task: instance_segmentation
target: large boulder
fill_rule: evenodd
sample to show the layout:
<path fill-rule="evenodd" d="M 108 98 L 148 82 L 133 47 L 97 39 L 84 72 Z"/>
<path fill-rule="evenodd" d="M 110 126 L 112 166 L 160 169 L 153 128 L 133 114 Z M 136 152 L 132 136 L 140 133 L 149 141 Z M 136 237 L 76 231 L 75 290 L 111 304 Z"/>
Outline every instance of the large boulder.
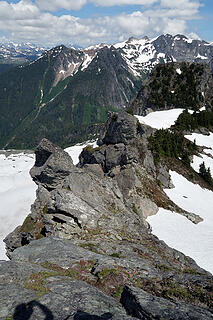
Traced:
<path fill-rule="evenodd" d="M 35 166 L 29 171 L 33 179 L 37 184 L 42 184 L 46 188 L 52 190 L 62 182 L 66 176 L 68 176 L 71 171 L 73 167 L 73 163 L 71 157 L 64 150 L 57 146 L 52 143 L 46 139 L 42 139 L 42 140 L 38 146 L 35 151 L 36 159 Z"/>
<path fill-rule="evenodd" d="M 91 146 L 87 146 L 80 155 L 79 160 L 79 167 L 83 167 L 87 164 L 100 164 L 102 168 L 103 172 L 107 173 L 117 166 L 123 167 L 124 166 L 138 161 L 139 156 L 137 150 L 129 145 L 125 145 L 124 143 L 120 143 L 116 144 L 104 145 L 98 148 L 92 148 Z"/>
<path fill-rule="evenodd" d="M 126 144 L 133 140 L 133 139 L 137 137 L 138 133 L 142 134 L 142 130 L 141 127 L 138 122 L 137 118 L 131 115 L 124 111 L 120 111 L 120 112 L 112 114 L 110 114 L 110 116 L 106 125 L 106 128 L 104 136 L 102 140 L 103 144 L 115 144 L 122 143 Z"/>

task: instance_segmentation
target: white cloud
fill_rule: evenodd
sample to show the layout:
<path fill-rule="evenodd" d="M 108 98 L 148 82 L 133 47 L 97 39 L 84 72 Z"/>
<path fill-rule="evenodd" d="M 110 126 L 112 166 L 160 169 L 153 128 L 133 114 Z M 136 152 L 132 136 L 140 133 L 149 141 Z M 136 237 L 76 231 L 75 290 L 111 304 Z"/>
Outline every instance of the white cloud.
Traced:
<path fill-rule="evenodd" d="M 39 10 L 36 6 L 32 4 L 32 2 L 26 0 L 22 0 L 15 4 L 13 3 L 9 4 L 5 1 L 0 1 L 0 19 L 3 20 L 20 20 L 31 19 L 37 17 L 40 11 Z"/>
<path fill-rule="evenodd" d="M 153 37 L 162 33 L 169 33 L 174 34 L 181 33 L 185 34 L 189 33 L 187 22 L 188 20 L 197 19 L 199 15 L 199 5 L 197 1 L 183 0 L 158 0 L 154 6 L 143 7 L 143 11 L 136 11 L 129 14 L 124 13 L 116 16 L 110 16 L 96 17 L 88 19 L 82 19 L 68 15 L 57 16 L 47 11 L 47 4 L 49 4 L 48 9 L 55 10 L 60 7 L 72 8 L 77 10 L 78 6 L 82 6 L 88 0 L 53 0 L 49 1 L 39 0 L 35 3 L 29 0 L 22 0 L 15 4 L 9 4 L 5 1 L 0 1 L 0 37 L 6 36 L 12 40 L 19 41 L 30 41 L 42 44 L 51 45 L 62 43 L 74 43 L 85 46 L 101 42 L 113 43 L 117 41 L 122 41 L 130 36 L 134 36 L 138 37 L 146 35 Z M 149 4 L 156 2 L 155 0 L 104 0 L 108 5 L 129 3 L 141 3 L 145 4 L 149 2 Z M 104 1 L 100 0 L 89 0 L 97 5 L 104 5 Z"/>
<path fill-rule="evenodd" d="M 93 4 L 105 7 L 118 5 L 151 5 L 159 1 L 157 0 L 89 0 L 89 2 L 93 3 Z"/>
<path fill-rule="evenodd" d="M 187 28 L 186 23 L 184 20 L 172 19 L 166 19 L 165 18 L 164 23 L 163 33 L 175 35 L 176 34 L 184 34 Z"/>
<path fill-rule="evenodd" d="M 88 3 L 92 3 L 95 5 L 104 7 L 108 7 L 118 5 L 118 6 L 125 5 L 151 5 L 159 1 L 160 0 L 50 0 L 36 0 L 36 3 L 41 10 L 52 11 L 52 12 L 56 11 L 60 9 L 71 10 L 80 10 L 84 5 Z"/>
<path fill-rule="evenodd" d="M 36 3 L 41 10 L 50 11 L 54 12 L 60 9 L 71 10 L 80 10 L 87 2 L 87 0 L 36 0 Z"/>
<path fill-rule="evenodd" d="M 196 9 L 196 10 L 202 5 L 198 2 L 200 1 L 188 0 L 161 0 L 160 5 L 164 8 L 178 8 L 187 9 L 189 8 L 193 10 Z"/>

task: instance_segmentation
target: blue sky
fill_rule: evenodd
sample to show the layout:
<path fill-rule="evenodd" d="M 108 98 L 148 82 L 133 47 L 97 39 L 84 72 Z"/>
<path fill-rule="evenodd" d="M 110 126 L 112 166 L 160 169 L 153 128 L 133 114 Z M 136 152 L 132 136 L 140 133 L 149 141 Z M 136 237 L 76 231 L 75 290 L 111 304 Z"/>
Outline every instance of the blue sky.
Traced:
<path fill-rule="evenodd" d="M 200 38 L 210 42 L 213 42 L 213 0 L 6 0 L 0 0 L 0 41 L 12 40 L 18 42 L 28 41 L 44 45 L 69 44 L 73 43 L 83 46 L 87 46 L 102 42 L 113 43 L 125 40 L 131 36 L 142 37 L 146 35 L 149 37 L 154 37 L 163 33 L 177 34 L 180 33 L 193 38 Z"/>

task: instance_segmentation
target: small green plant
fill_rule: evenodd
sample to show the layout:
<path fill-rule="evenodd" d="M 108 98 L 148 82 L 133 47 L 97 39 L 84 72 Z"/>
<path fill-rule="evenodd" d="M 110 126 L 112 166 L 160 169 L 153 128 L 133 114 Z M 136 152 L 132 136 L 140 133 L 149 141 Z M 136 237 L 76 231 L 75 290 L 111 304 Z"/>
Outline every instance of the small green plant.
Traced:
<path fill-rule="evenodd" d="M 158 179 L 157 178 L 157 183 L 159 187 L 162 187 L 162 182 Z"/>
<path fill-rule="evenodd" d="M 46 279 L 50 277 L 55 275 L 56 273 L 52 271 L 51 272 L 44 271 L 34 274 L 32 274 L 29 279 L 25 282 L 25 288 L 28 289 L 35 291 L 37 298 L 41 297 L 42 296 L 49 291 L 49 290 L 46 285 Z"/>
<path fill-rule="evenodd" d="M 116 121 L 118 117 L 118 114 L 117 113 L 113 113 L 112 118 L 113 121 Z"/>
<path fill-rule="evenodd" d="M 138 210 L 134 202 L 132 205 L 132 209 L 134 213 L 138 215 Z"/>
<path fill-rule="evenodd" d="M 133 116 L 134 114 L 133 110 L 129 108 L 125 110 L 127 111 L 126 112 L 131 115 Z"/>
<path fill-rule="evenodd" d="M 28 215 L 25 219 L 21 227 L 20 231 L 23 232 L 28 233 L 34 230 L 35 230 L 35 224 L 32 218 L 30 218 L 32 217 Z"/>
<path fill-rule="evenodd" d="M 164 264 L 160 264 L 156 266 L 157 268 L 163 271 L 167 271 L 174 270 L 172 268 Z"/>
<path fill-rule="evenodd" d="M 116 286 L 114 293 L 111 295 L 116 298 L 120 298 L 123 291 L 124 286 L 122 285 L 117 287 Z"/>
<path fill-rule="evenodd" d="M 46 204 L 43 208 L 42 212 L 43 214 L 47 214 L 48 212 L 48 205 Z"/>
<path fill-rule="evenodd" d="M 118 214 L 123 212 L 123 210 L 116 206 L 116 204 L 114 202 L 108 207 L 109 211 L 110 211 L 115 214 Z"/>

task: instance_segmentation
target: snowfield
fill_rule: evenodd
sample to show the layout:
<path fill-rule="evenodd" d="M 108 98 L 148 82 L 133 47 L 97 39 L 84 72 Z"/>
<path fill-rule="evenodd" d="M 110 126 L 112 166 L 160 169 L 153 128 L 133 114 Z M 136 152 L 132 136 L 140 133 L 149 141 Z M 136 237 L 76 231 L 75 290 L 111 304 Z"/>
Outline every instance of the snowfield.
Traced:
<path fill-rule="evenodd" d="M 213 273 L 213 194 L 210 190 L 203 189 L 198 185 L 193 184 L 177 173 L 172 171 L 170 172 L 175 189 L 165 189 L 165 191 L 171 200 L 172 200 L 182 208 L 186 210 L 197 214 L 204 219 L 204 221 L 196 225 L 191 222 L 185 217 L 173 212 L 160 208 L 156 215 L 148 217 L 147 220 L 150 224 L 152 228 L 152 233 L 156 235 L 160 239 L 165 241 L 169 246 L 178 250 L 189 256 L 195 260 L 199 266 Z"/>
<path fill-rule="evenodd" d="M 159 129 L 165 129 L 169 128 L 174 124 L 178 117 L 183 111 L 185 109 L 177 108 L 179 109 L 174 109 L 163 111 L 158 111 L 152 112 L 145 116 L 139 116 L 135 115 L 135 117 L 137 117 L 140 123 L 144 123 L 154 128 Z"/>
<path fill-rule="evenodd" d="M 186 138 L 191 141 L 194 142 L 195 139 L 197 145 L 202 146 L 204 146 L 208 148 L 213 148 L 213 133 L 210 133 L 210 135 L 204 135 L 196 133 L 194 133 L 190 135 L 185 135 Z M 212 154 L 213 156 L 213 150 L 211 150 Z M 210 152 L 209 150 L 208 152 Z"/>
<path fill-rule="evenodd" d="M 0 201 L 1 205 L 0 216 L 1 220 L 0 227 L 0 259 L 6 259 L 5 252 L 5 247 L 3 241 L 3 239 L 19 225 L 21 225 L 28 214 L 29 214 L 31 205 L 34 201 L 36 196 L 36 192 L 37 186 L 32 180 L 29 174 L 29 170 L 31 169 L 34 164 L 34 154 L 27 154 L 21 153 L 19 154 L 14 154 L 7 157 L 0 153 Z"/>

